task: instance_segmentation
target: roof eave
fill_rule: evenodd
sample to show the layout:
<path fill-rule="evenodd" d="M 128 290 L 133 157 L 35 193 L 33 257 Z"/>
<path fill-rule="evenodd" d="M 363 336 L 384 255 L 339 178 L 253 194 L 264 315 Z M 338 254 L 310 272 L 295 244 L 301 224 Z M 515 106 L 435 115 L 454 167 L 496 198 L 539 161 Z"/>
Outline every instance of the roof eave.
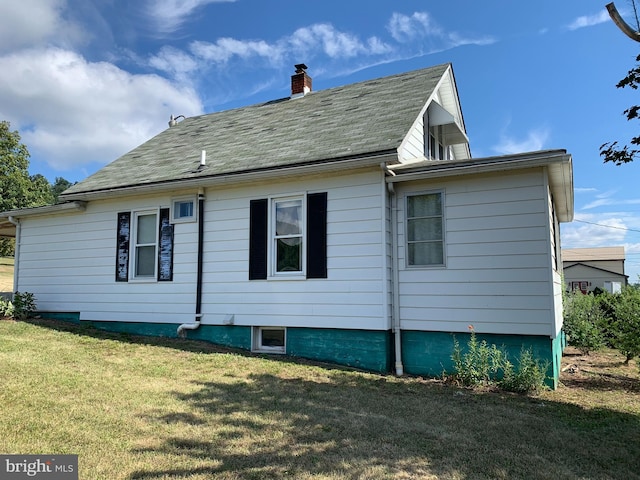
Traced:
<path fill-rule="evenodd" d="M 199 177 L 117 187 L 61 195 L 60 198 L 69 201 L 87 201 L 133 195 L 159 193 L 171 190 L 250 183 L 281 178 L 285 174 L 289 176 L 298 176 L 339 171 L 356 168 L 361 168 L 399 162 L 397 149 L 393 149 L 345 158 L 322 160 L 314 163 L 274 167 L 262 170 L 243 171 Z"/>

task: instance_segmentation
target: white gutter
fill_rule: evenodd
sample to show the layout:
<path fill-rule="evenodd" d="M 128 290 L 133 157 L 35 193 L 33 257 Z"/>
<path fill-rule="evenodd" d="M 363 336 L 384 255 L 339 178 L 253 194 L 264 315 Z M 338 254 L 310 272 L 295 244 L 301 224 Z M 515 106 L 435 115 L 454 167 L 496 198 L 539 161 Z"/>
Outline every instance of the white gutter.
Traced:
<path fill-rule="evenodd" d="M 12 216 L 8 216 L 8 221 L 16 227 L 15 245 L 14 254 L 14 269 L 13 292 L 19 291 L 18 290 L 19 271 L 20 257 L 21 230 L 21 225 L 19 220 Z"/>

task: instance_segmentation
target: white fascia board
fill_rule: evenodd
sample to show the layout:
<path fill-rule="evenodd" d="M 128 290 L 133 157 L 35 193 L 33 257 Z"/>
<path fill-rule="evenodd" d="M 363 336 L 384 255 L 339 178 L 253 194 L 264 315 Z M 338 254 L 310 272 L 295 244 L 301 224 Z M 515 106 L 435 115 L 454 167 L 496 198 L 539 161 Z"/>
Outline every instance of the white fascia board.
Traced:
<path fill-rule="evenodd" d="M 86 202 L 82 201 L 73 201 L 65 203 L 18 209 L 2 212 L 0 212 L 0 219 L 8 219 L 9 217 L 22 218 L 30 216 L 49 215 L 63 213 L 71 211 L 84 211 L 86 208 Z"/>

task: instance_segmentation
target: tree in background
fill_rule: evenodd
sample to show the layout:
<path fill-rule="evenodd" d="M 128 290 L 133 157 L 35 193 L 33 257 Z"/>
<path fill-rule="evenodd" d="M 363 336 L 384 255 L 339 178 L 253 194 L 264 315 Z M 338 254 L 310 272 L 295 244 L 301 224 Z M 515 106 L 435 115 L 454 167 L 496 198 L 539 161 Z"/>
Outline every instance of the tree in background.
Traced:
<path fill-rule="evenodd" d="M 617 349 L 626 356 L 626 363 L 640 354 L 640 289 L 633 286 L 627 286 L 619 293 L 614 295 L 613 308 L 613 320 L 610 325 L 611 341 L 613 347 Z"/>
<path fill-rule="evenodd" d="M 617 165 L 621 165 L 625 163 L 632 162 L 640 153 L 640 149 L 626 145 L 619 147 L 617 141 L 602 144 L 600 148 L 600 155 L 604 158 L 604 162 L 611 162 Z M 633 16 L 631 20 L 634 26 L 632 26 L 624 20 L 616 8 L 613 2 L 606 5 L 608 11 L 611 18 L 616 25 L 623 33 L 636 42 L 640 42 L 640 19 L 638 15 L 638 9 L 635 0 L 631 0 Z M 628 86 L 633 89 L 637 89 L 640 81 L 640 66 L 636 65 L 616 86 L 618 88 L 623 88 Z M 639 117 L 640 106 L 634 105 L 624 111 L 628 121 Z M 640 136 L 635 136 L 630 140 L 630 144 L 634 146 L 640 146 Z M 636 62 L 640 62 L 640 55 L 636 58 Z"/>
<path fill-rule="evenodd" d="M 52 204 L 56 202 L 59 194 L 72 184 L 59 176 L 54 183 L 53 187 L 44 176 L 40 174 L 30 176 L 28 171 L 30 155 L 27 148 L 21 141 L 21 137 L 17 131 L 11 131 L 9 121 L 0 121 L 0 211 L 4 211 Z M 13 255 L 14 247 L 13 239 L 0 238 L 0 256 Z"/>
<path fill-rule="evenodd" d="M 51 187 L 51 192 L 54 198 L 54 202 L 57 202 L 60 194 L 67 189 L 73 185 L 71 182 L 61 177 L 56 177 L 54 183 Z"/>
<path fill-rule="evenodd" d="M 587 294 L 583 294 L 578 290 L 566 294 L 564 301 L 564 321 L 563 328 L 567 335 L 568 344 L 575 347 L 583 353 L 588 355 L 591 351 L 595 351 L 600 349 L 605 346 L 605 339 L 604 328 L 607 321 L 597 298 L 591 293 Z"/>
<path fill-rule="evenodd" d="M 640 136 L 634 136 L 629 143 L 635 147 L 629 147 L 627 144 L 620 148 L 617 141 L 603 144 L 600 148 L 600 155 L 604 158 L 604 162 L 611 162 L 617 165 L 621 165 L 625 163 L 631 162 L 636 159 L 640 152 Z M 628 72 L 627 76 L 620 81 L 615 87 L 619 88 L 629 87 L 636 90 L 640 82 L 640 65 L 637 65 Z M 624 111 L 628 121 L 639 118 L 640 109 L 640 105 L 634 105 Z M 640 55 L 636 58 L 636 62 L 640 62 Z"/>

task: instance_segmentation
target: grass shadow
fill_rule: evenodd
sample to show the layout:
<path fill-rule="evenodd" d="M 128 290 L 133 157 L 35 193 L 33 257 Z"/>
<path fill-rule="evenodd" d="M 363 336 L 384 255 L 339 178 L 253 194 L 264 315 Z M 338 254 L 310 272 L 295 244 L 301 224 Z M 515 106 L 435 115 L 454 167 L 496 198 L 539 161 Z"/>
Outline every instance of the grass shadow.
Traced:
<path fill-rule="evenodd" d="M 113 332 L 97 328 L 89 325 L 44 318 L 27 318 L 24 322 L 41 327 L 57 331 L 103 340 L 113 340 L 135 345 L 150 345 L 188 352 L 207 354 L 228 354 L 237 355 L 249 358 L 263 358 L 284 363 L 291 363 L 318 366 L 330 370 L 353 371 L 363 371 L 354 367 L 345 366 L 279 354 L 273 355 L 252 352 L 245 349 L 229 347 L 215 344 L 207 341 L 160 336 L 141 335 L 119 332 Z"/>
<path fill-rule="evenodd" d="M 494 479 L 499 478 L 600 478 L 640 478 L 636 462 L 640 455 L 640 419 L 636 416 L 604 409 L 585 410 L 577 406 L 509 395 L 478 393 L 425 383 L 412 385 L 413 392 L 408 394 L 406 385 L 365 379 L 359 386 L 349 385 L 350 379 L 337 373 L 335 382 L 322 383 L 301 379 L 285 379 L 268 374 L 252 375 L 236 383 L 202 382 L 192 394 L 176 394 L 187 410 L 216 421 L 209 437 L 166 438 L 153 448 L 142 449 L 140 453 L 192 458 L 206 464 L 198 469 L 146 469 L 132 473 L 129 479 L 189 478 L 195 474 L 205 474 L 215 478 L 442 478 Z M 603 436 L 614 435 L 619 448 L 614 451 L 602 448 Z"/>

